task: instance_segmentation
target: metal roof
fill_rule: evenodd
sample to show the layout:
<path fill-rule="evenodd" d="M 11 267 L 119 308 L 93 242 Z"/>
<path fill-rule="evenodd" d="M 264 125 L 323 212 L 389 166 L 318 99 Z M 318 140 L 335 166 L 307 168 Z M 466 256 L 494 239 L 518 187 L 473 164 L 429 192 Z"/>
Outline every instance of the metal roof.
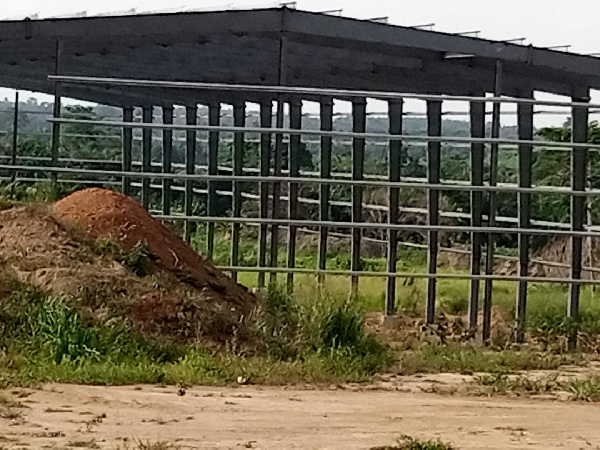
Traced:
<path fill-rule="evenodd" d="M 460 95 L 477 95 L 493 91 L 495 62 L 503 61 L 503 94 L 513 96 L 526 95 L 533 90 L 571 96 L 585 95 L 588 88 L 600 88 L 600 58 L 506 42 L 496 41 L 284 8 L 263 9 L 34 20 L 0 21 L 0 86 L 49 93 L 54 93 L 54 85 L 46 79 L 50 74 L 262 85 L 274 85 Z M 249 93 L 232 93 L 227 97 L 199 91 L 193 99 L 189 92 L 173 89 L 64 85 L 62 95 L 114 105 L 155 105 L 221 102 L 258 101 L 262 98 Z"/>

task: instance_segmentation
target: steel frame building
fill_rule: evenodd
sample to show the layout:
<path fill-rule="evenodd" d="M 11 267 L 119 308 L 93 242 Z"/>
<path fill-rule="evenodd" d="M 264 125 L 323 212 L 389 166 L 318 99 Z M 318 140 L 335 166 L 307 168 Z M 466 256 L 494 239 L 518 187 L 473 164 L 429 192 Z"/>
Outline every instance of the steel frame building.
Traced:
<path fill-rule="evenodd" d="M 570 235 L 572 255 L 569 278 L 550 281 L 570 283 L 569 315 L 578 316 L 583 266 L 583 238 L 598 235 L 585 227 L 586 200 L 597 193 L 587 190 L 587 149 L 599 150 L 587 142 L 590 89 L 600 89 L 600 59 L 548 49 L 314 13 L 279 7 L 275 9 L 14 21 L 0 21 L 0 83 L 2 87 L 47 93 L 55 96 L 51 161 L 46 169 L 54 180 L 69 169 L 59 168 L 60 124 L 86 122 L 61 118 L 61 97 L 75 98 L 123 108 L 123 120 L 103 123 L 123 130 L 121 171 L 123 191 L 130 193 L 132 179 L 141 179 L 141 202 L 148 208 L 153 179 L 161 179 L 163 195 L 161 217 L 186 222 L 205 221 L 214 240 L 214 225 L 222 220 L 233 224 L 233 245 L 230 272 L 236 274 L 241 223 L 250 222 L 260 225 L 258 283 L 264 285 L 266 272 L 286 271 L 291 289 L 295 267 L 296 237 L 299 225 L 319 228 L 319 266 L 315 273 L 326 274 L 328 228 L 341 225 L 330 221 L 330 185 L 347 182 L 351 189 L 352 223 L 341 224 L 352 230 L 351 271 L 353 293 L 357 288 L 361 271 L 361 227 L 380 227 L 388 232 L 387 313 L 394 312 L 395 286 L 397 274 L 398 231 L 408 226 L 399 224 L 399 190 L 412 184 L 400 178 L 399 162 L 403 142 L 417 140 L 427 145 L 427 172 L 428 207 L 428 274 L 412 275 L 427 278 L 427 322 L 435 321 L 436 279 L 447 275 L 437 274 L 438 234 L 450 227 L 440 225 L 440 192 L 450 188 L 440 180 L 442 142 L 466 143 L 471 149 L 471 184 L 461 188 L 471 193 L 471 259 L 470 322 L 477 328 L 481 280 L 485 280 L 483 338 L 489 338 L 493 279 L 494 235 L 510 229 L 496 226 L 496 195 L 504 188 L 497 185 L 498 149 L 506 143 L 517 147 L 519 164 L 518 185 L 507 189 L 518 194 L 518 227 L 509 230 L 519 234 L 519 264 L 516 339 L 524 338 L 530 261 L 530 237 L 535 234 Z M 533 121 L 535 105 L 571 107 L 573 144 L 553 144 L 572 153 L 572 184 L 564 193 L 572 198 L 570 232 L 537 229 L 531 219 L 531 195 L 541 190 L 532 186 L 532 154 L 535 146 Z M 366 133 L 367 98 L 388 102 L 389 134 L 382 136 L 389 147 L 389 172 L 384 183 L 364 179 L 365 140 L 383 138 Z M 442 102 L 457 100 L 470 102 L 471 138 L 452 138 L 442 136 Z M 363 224 L 363 190 L 371 183 L 389 189 L 387 224 Z M 428 136 L 420 137 L 402 135 L 404 99 L 419 98 L 427 104 Z M 312 180 L 301 175 L 295 153 L 304 134 L 320 138 L 320 173 Z M 320 221 L 309 223 L 298 216 L 298 185 L 309 181 L 320 186 Z M 339 136 L 352 139 L 352 172 L 344 182 L 331 174 L 332 141 Z M 260 134 L 261 164 L 258 177 L 245 175 L 242 159 L 245 132 Z M 217 193 L 214 182 L 223 179 L 233 180 L 233 217 L 225 219 L 210 216 Z M 241 218 L 242 181 L 260 181 L 260 212 L 258 220 Z M 234 132 L 232 176 L 219 175 L 217 156 L 220 132 Z M 517 104 L 518 140 L 499 139 L 501 104 Z M 333 132 L 333 100 L 352 102 L 353 133 Z M 174 130 L 186 131 L 185 175 L 173 175 L 171 156 Z M 191 204 L 196 180 L 208 181 L 208 218 L 192 217 Z M 302 129 L 302 100 L 320 102 L 321 130 L 314 132 Z M 186 204 L 183 218 L 170 215 L 171 181 L 184 179 Z M 197 175 L 195 157 L 197 132 L 209 132 L 207 175 Z M 153 129 L 163 131 L 163 174 L 153 173 L 150 155 Z M 288 267 L 276 267 L 278 226 L 288 227 Z M 133 171 L 132 150 L 133 128 L 143 129 L 141 173 Z M 252 130 L 244 125 L 246 103 L 260 104 L 261 127 Z M 233 105 L 234 127 L 219 126 L 221 104 Z M 543 102 L 532 100 L 536 91 L 571 97 L 569 102 Z M 186 106 L 187 126 L 173 125 L 173 105 Z M 288 184 L 288 218 L 278 217 L 283 182 Z M 198 104 L 209 106 L 209 126 L 198 126 L 196 111 Z M 282 171 L 283 135 L 289 135 L 289 171 Z M 485 104 L 493 104 L 491 137 L 486 137 Z M 489 182 L 484 183 L 484 147 L 491 147 Z M 134 107 L 143 108 L 143 123 L 132 124 Z M 153 123 L 152 110 L 163 107 L 163 124 Z M 271 135 L 275 135 L 275 164 L 270 168 Z M 27 171 L 27 167 L 18 165 L 16 144 L 12 170 Z M 284 104 L 289 105 L 290 127 L 284 127 Z M 484 195 L 489 195 L 490 209 L 484 212 Z M 273 127 L 273 104 L 277 104 L 276 121 Z M 482 274 L 483 247 L 487 250 Z"/>

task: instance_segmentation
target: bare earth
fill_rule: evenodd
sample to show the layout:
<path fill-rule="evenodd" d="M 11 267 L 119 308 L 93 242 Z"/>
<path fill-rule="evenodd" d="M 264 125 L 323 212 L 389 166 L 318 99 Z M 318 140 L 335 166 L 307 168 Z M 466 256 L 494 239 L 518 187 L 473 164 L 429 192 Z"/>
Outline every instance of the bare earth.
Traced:
<path fill-rule="evenodd" d="M 66 385 L 49 385 L 40 390 L 14 390 L 3 394 L 25 404 L 22 417 L 14 419 L 0 418 L 0 448 L 134 448 L 133 440 L 167 441 L 185 448 L 297 448 L 308 449 L 325 448 L 338 449 L 361 448 L 394 444 L 397 438 L 405 434 L 424 439 L 440 438 L 462 449 L 600 449 L 600 405 L 573 402 L 496 398 L 492 399 L 380 390 L 308 390 L 248 387 L 230 388 L 193 388 L 184 392 L 172 387 L 93 387 Z"/>

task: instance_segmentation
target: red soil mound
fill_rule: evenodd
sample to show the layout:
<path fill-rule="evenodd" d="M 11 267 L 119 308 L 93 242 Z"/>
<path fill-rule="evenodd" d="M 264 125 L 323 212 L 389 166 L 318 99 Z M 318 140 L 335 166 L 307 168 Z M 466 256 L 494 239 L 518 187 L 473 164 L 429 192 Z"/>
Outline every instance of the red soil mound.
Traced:
<path fill-rule="evenodd" d="M 154 263 L 159 269 L 176 274 L 198 288 L 206 288 L 218 293 L 229 301 L 233 301 L 249 309 L 256 304 L 256 297 L 244 287 L 238 284 L 219 270 L 209 261 L 203 258 L 183 241 L 172 233 L 153 217 L 139 204 L 132 199 L 120 193 L 100 188 L 93 188 L 76 192 L 53 205 L 53 213 L 58 220 L 76 226 L 94 238 L 110 238 L 121 244 L 127 250 L 140 243 L 145 243 L 155 259 Z"/>

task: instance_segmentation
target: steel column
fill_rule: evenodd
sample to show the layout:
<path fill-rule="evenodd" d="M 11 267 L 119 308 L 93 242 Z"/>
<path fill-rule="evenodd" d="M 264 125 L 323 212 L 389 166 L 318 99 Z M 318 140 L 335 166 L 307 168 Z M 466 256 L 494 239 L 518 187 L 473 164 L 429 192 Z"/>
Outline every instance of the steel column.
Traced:
<path fill-rule="evenodd" d="M 19 117 L 19 91 L 16 91 L 15 96 L 15 101 L 13 115 L 12 145 L 11 152 L 11 164 L 15 166 L 17 165 L 18 147 L 18 137 L 19 125 L 18 121 Z M 11 174 L 11 181 L 13 184 L 16 180 L 17 175 L 16 171 Z"/>
<path fill-rule="evenodd" d="M 275 139 L 274 172 L 274 177 L 281 177 L 282 173 L 283 155 L 283 133 L 277 133 Z M 278 267 L 279 239 L 279 226 L 276 224 L 272 224 L 271 229 L 270 256 L 270 264 L 271 268 Z M 273 181 L 273 198 L 271 215 L 272 219 L 279 219 L 280 211 L 281 181 Z M 276 124 L 276 128 L 280 129 L 283 128 L 284 118 L 284 102 L 279 98 L 277 102 Z M 270 275 L 270 284 L 272 289 L 276 285 L 277 279 L 277 273 L 273 272 Z"/>
<path fill-rule="evenodd" d="M 152 171 L 151 163 L 152 161 L 152 129 L 148 128 L 144 128 L 142 131 L 142 172 L 147 173 Z M 142 180 L 142 184 L 141 201 L 144 208 L 149 209 L 150 203 L 150 179 L 145 177 Z M 143 123 L 153 123 L 153 110 L 151 106 L 143 106 L 143 117 L 142 119 Z"/>
<path fill-rule="evenodd" d="M 121 160 L 122 171 L 127 172 L 132 172 L 132 158 L 133 136 L 133 130 L 131 127 L 123 126 L 122 131 L 122 162 Z M 123 123 L 129 123 L 133 122 L 134 107 L 128 106 L 123 108 Z M 128 196 L 131 196 L 131 178 L 123 175 L 122 180 L 122 193 Z"/>
<path fill-rule="evenodd" d="M 471 146 L 470 158 L 471 166 L 471 186 L 483 186 L 484 158 L 485 149 L 484 144 L 474 142 Z M 479 102 L 470 102 L 470 118 L 471 136 L 475 138 L 485 138 L 485 116 L 486 104 Z M 470 283 L 469 314 L 469 322 L 470 332 L 474 335 L 478 327 L 478 318 L 480 291 L 480 280 L 471 278 Z M 470 266 L 472 275 L 477 275 L 481 274 L 482 240 L 483 236 L 479 233 L 471 233 L 471 257 Z M 471 194 L 471 225 L 475 227 L 482 227 L 483 192 L 474 190 Z"/>
<path fill-rule="evenodd" d="M 236 218 L 241 217 L 242 207 L 242 183 L 235 178 L 243 176 L 243 166 L 244 140 L 245 136 L 243 132 L 238 131 L 234 135 L 233 158 L 233 175 L 234 179 L 232 189 L 233 196 L 232 207 L 232 216 Z M 233 222 L 232 227 L 231 254 L 231 266 L 237 266 L 239 259 L 239 252 L 241 224 Z M 245 126 L 245 103 L 241 102 L 234 105 L 234 126 L 241 128 Z M 233 280 L 237 281 L 237 273 L 232 271 L 231 275 Z"/>
<path fill-rule="evenodd" d="M 268 177 L 270 170 L 270 163 L 272 138 L 269 132 L 261 133 L 260 144 L 260 177 Z M 259 225 L 258 262 L 258 268 L 264 268 L 267 264 L 267 252 L 268 226 L 265 222 Z M 259 206 L 261 219 L 267 219 L 269 207 L 269 183 L 262 180 L 259 184 L 260 193 Z M 260 124 L 262 128 L 272 128 L 272 120 L 273 106 L 272 102 L 265 102 L 260 105 Z M 263 290 L 265 286 L 265 272 L 259 272 L 257 276 L 257 285 L 259 290 Z"/>
<path fill-rule="evenodd" d="M 301 142 L 301 136 L 296 134 L 290 136 L 289 149 L 288 155 L 289 161 L 289 176 L 293 178 L 298 178 L 300 174 L 299 157 Z M 295 268 L 296 257 L 297 227 L 291 224 L 288 228 L 287 257 L 287 267 L 291 269 Z M 298 219 L 298 207 L 299 187 L 298 183 L 289 183 L 288 192 L 288 217 L 290 221 Z M 295 99 L 290 104 L 290 129 L 302 129 L 302 101 Z M 287 276 L 287 293 L 293 293 L 294 274 L 291 271 Z"/>
<path fill-rule="evenodd" d="M 331 178 L 332 145 L 332 137 L 323 135 L 320 139 L 320 179 L 327 179 Z M 329 98 L 324 98 L 320 104 L 320 127 L 322 131 L 333 131 L 333 99 Z M 330 212 L 330 195 L 331 187 L 327 184 L 320 184 L 319 189 L 319 221 L 329 221 L 331 217 Z M 318 262 L 318 270 L 325 270 L 327 266 L 327 252 L 328 234 L 329 228 L 322 226 L 319 229 Z M 319 274 L 319 284 L 321 285 L 324 280 L 323 276 Z"/>
<path fill-rule="evenodd" d="M 219 141 L 220 139 L 218 131 L 210 131 L 208 139 L 208 153 L 207 157 L 208 171 L 209 176 L 218 175 L 218 163 Z M 217 192 L 217 183 L 214 181 L 208 181 L 207 212 L 208 216 L 216 216 L 216 206 L 218 197 Z M 214 253 L 215 231 L 215 223 L 209 222 L 207 225 L 207 241 L 206 256 L 213 259 Z M 210 126 L 220 126 L 220 115 L 221 111 L 220 104 L 216 103 L 209 104 L 209 115 L 208 120 Z"/>
<path fill-rule="evenodd" d="M 61 124 L 57 122 L 52 122 L 51 150 L 52 166 L 58 166 L 60 142 Z M 54 94 L 53 115 L 54 119 L 58 119 L 61 117 L 62 95 L 62 84 L 58 81 L 54 81 Z M 63 44 L 62 40 L 58 39 L 56 40 L 55 55 L 55 65 L 54 69 L 55 75 L 59 75 L 61 68 L 61 61 L 63 49 Z M 52 195 L 55 199 L 58 195 L 57 174 L 53 172 L 50 176 Z"/>
<path fill-rule="evenodd" d="M 441 142 L 429 142 L 427 152 L 427 178 L 429 183 L 436 184 L 440 183 L 441 173 Z M 427 127 L 429 136 L 441 136 L 442 132 L 442 101 L 427 101 Z M 428 232 L 428 253 L 427 262 L 429 274 L 437 274 L 438 249 L 439 245 L 438 238 L 438 232 L 432 230 Z M 434 278 L 429 278 L 427 284 L 426 323 L 431 324 L 435 322 L 436 306 L 436 286 L 437 280 Z M 436 227 L 439 223 L 439 206 L 440 190 L 428 189 L 428 224 Z"/>
<path fill-rule="evenodd" d="M 574 191 L 585 191 L 587 182 L 587 149 L 579 147 L 572 150 L 571 169 L 571 186 Z M 581 284 L 573 283 L 570 287 L 569 293 L 568 316 L 571 322 L 568 339 L 568 345 L 570 349 L 575 349 L 577 342 Z M 572 107 L 572 143 L 586 143 L 588 138 L 588 109 L 584 107 Z M 571 278 L 575 280 L 581 280 L 583 256 L 583 238 L 579 236 L 571 236 Z M 576 231 L 584 231 L 586 198 L 581 196 L 571 196 L 571 230 Z M 589 89 L 585 96 L 574 97 L 572 101 L 589 102 Z"/>
<path fill-rule="evenodd" d="M 163 173 L 172 173 L 172 161 L 173 139 L 173 131 L 166 128 L 163 132 L 163 144 L 162 153 Z M 163 181 L 162 198 L 162 209 L 164 215 L 170 215 L 171 213 L 172 194 L 171 187 L 172 183 L 170 179 L 165 178 Z M 162 107 L 163 117 L 163 123 L 168 125 L 173 123 L 173 118 L 174 110 L 173 106 Z"/>
<path fill-rule="evenodd" d="M 482 338 L 484 342 L 488 341 L 491 333 L 491 318 L 493 290 L 493 280 L 487 279 L 484 284 L 483 324 L 482 329 Z M 498 143 L 492 143 L 490 154 L 490 173 L 489 186 L 497 186 L 498 170 L 498 155 L 499 147 Z M 489 275 L 493 274 L 494 266 L 494 248 L 495 238 L 493 234 L 489 233 L 487 238 L 486 255 L 486 274 Z M 501 126 L 501 103 L 494 103 L 492 114 L 492 138 L 497 140 L 500 136 Z M 488 226 L 494 228 L 497 210 L 497 196 L 496 192 L 490 192 L 489 199 Z M 502 61 L 496 60 L 494 94 L 498 98 L 502 95 Z"/>
<path fill-rule="evenodd" d="M 360 181 L 364 180 L 364 156 L 366 143 L 364 138 L 358 138 L 353 138 L 352 155 L 352 180 L 356 181 Z M 353 128 L 353 132 L 358 133 L 364 133 L 366 130 L 366 99 L 355 99 L 352 104 Z M 356 272 L 361 271 L 361 252 L 362 228 L 352 228 L 351 258 L 351 271 Z M 357 185 L 353 185 L 351 190 L 352 192 L 352 223 L 359 223 L 363 221 L 362 214 L 363 186 Z M 351 297 L 355 299 L 358 295 L 359 283 L 359 277 L 354 274 L 351 278 Z"/>
<path fill-rule="evenodd" d="M 195 173 L 195 165 L 197 138 L 196 130 L 190 129 L 186 131 L 186 146 L 185 169 L 186 174 L 190 175 Z M 184 212 L 187 216 L 191 216 L 193 213 L 193 190 L 194 182 L 191 180 L 186 180 L 185 183 L 184 206 Z M 197 125 L 197 105 L 186 105 L 186 125 Z M 192 231 L 192 224 L 186 221 L 184 224 L 184 240 L 190 243 Z"/>
<path fill-rule="evenodd" d="M 399 182 L 401 178 L 401 162 L 402 140 L 390 140 L 389 145 L 389 164 L 388 174 L 390 182 Z M 402 135 L 403 117 L 403 101 L 389 101 L 389 130 L 390 134 Z M 395 273 L 397 269 L 398 232 L 395 230 L 388 230 L 387 273 Z M 399 217 L 399 203 L 400 189 L 396 187 L 390 187 L 388 190 L 388 223 L 397 225 Z M 396 299 L 396 277 L 388 277 L 386 291 L 386 315 L 394 315 L 396 311 L 395 299 Z"/>
<path fill-rule="evenodd" d="M 527 281 L 518 281 L 516 308 L 516 327 L 515 338 L 518 343 L 522 343 L 525 337 L 528 285 Z M 521 144 L 518 150 L 518 183 L 520 187 L 531 188 L 532 184 L 532 164 L 533 146 L 528 144 Z M 517 108 L 518 124 L 518 136 L 520 140 L 533 140 L 534 120 L 534 109 L 532 104 L 518 104 Z M 519 259 L 519 276 L 529 276 L 530 244 L 530 237 L 520 233 L 518 237 Z M 518 193 L 518 219 L 520 228 L 531 228 L 531 193 Z M 523 96 L 527 98 L 533 98 L 533 92 L 529 91 Z"/>

